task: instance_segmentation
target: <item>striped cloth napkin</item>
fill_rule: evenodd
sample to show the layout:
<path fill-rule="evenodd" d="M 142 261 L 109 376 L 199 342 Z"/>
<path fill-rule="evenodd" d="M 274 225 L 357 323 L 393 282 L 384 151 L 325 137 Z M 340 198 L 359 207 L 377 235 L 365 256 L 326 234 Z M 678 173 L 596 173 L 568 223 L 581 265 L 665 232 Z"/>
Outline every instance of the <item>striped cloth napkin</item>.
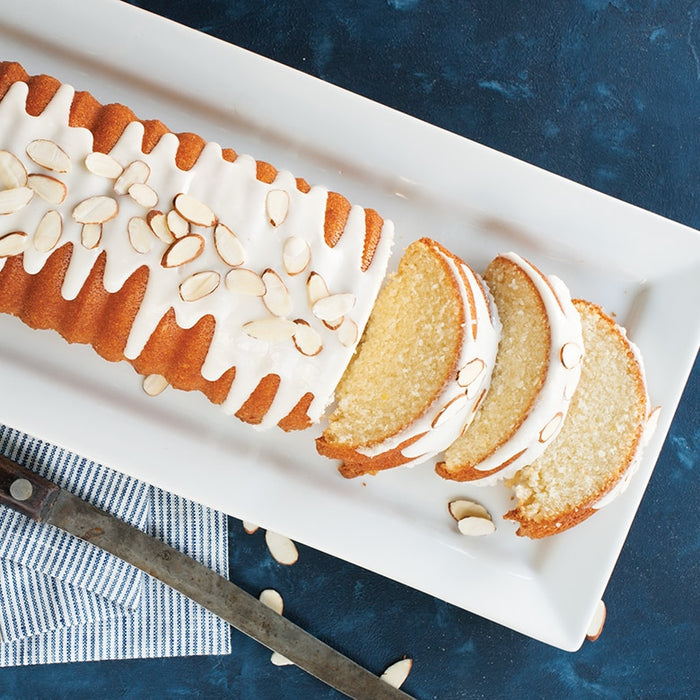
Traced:
<path fill-rule="evenodd" d="M 39 524 L 10 509 L 0 506 L 0 666 L 132 658 L 195 655 L 218 655 L 230 653 L 230 630 L 227 624 L 194 602 L 121 560 L 51 526 Z M 225 576 L 228 572 L 228 536 L 226 515 L 150 486 L 67 451 L 0 424 L 0 452 L 90 502 L 179 549 Z"/>

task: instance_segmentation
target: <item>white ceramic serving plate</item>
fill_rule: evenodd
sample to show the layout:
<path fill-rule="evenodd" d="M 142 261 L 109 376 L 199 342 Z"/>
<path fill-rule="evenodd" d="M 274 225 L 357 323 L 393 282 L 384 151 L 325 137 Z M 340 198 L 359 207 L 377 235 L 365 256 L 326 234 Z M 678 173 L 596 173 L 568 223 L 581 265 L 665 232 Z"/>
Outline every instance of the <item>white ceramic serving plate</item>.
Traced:
<path fill-rule="evenodd" d="M 201 396 L 170 391 L 152 400 L 141 391 L 139 379 L 127 364 L 107 364 L 86 347 L 68 346 L 55 333 L 32 331 L 11 317 L 0 316 L 0 420 L 154 484 L 272 530 L 426 592 L 547 643 L 573 651 L 581 645 L 595 605 L 603 593 L 659 453 L 700 342 L 700 236 L 698 232 L 610 198 L 225 43 L 112 0 L 29 0 L 6 4 L 0 17 L 0 60 L 20 60 L 30 73 L 48 72 L 104 101 L 124 101 L 142 118 L 160 117 L 173 131 L 192 131 L 344 193 L 354 202 L 374 208 L 395 221 L 398 233 L 395 258 L 406 243 L 424 234 L 436 238 L 481 270 L 496 253 L 513 249 L 566 280 L 574 294 L 604 305 L 627 329 L 644 354 L 652 400 L 664 409 L 637 476 L 623 496 L 580 527 L 539 543 L 516 537 L 514 525 L 499 518 L 508 508 L 509 493 L 499 487 L 484 489 L 447 483 L 433 474 L 432 463 L 350 482 L 340 477 L 332 464 L 316 455 L 313 439 L 319 430 L 289 436 L 277 430 L 263 434 L 223 415 Z M 475 497 L 489 508 L 499 527 L 492 537 L 470 539 L 458 534 L 445 505 L 459 495 Z"/>

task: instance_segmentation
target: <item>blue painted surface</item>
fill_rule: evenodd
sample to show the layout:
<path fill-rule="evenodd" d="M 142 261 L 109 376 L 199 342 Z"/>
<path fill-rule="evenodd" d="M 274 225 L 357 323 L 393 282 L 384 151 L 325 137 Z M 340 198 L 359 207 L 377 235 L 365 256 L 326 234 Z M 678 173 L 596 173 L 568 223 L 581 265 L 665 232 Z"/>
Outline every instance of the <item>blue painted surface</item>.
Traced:
<path fill-rule="evenodd" d="M 338 0 L 133 0 L 132 3 L 242 46 L 647 209 L 700 229 L 700 1 L 670 0 L 640 3 L 624 0 L 517 1 L 365 0 L 349 3 Z M 700 367 L 697 361 L 660 459 L 607 590 L 608 619 L 602 637 L 573 654 L 551 648 L 417 592 L 306 548 L 295 567 L 280 567 L 264 556 L 263 534 L 245 535 L 237 520 L 230 523 L 232 578 L 254 593 L 273 585 L 285 596 L 287 615 L 376 672 L 405 654 L 415 661 L 405 689 L 419 698 L 496 698 L 514 696 L 550 698 L 699 698 L 699 483 L 698 479 Z M 231 657 L 129 661 L 0 670 L 0 697 L 62 697 L 333 698 L 338 696 L 297 669 L 272 667 L 267 650 L 235 633 Z"/>

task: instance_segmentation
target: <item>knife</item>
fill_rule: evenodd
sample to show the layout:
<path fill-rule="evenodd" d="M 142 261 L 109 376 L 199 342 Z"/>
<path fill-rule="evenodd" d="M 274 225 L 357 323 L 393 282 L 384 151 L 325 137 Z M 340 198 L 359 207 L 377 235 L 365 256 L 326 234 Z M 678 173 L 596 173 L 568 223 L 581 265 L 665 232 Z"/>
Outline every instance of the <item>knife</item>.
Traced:
<path fill-rule="evenodd" d="M 174 548 L 62 489 L 52 482 L 0 454 L 0 504 L 6 505 L 36 521 L 55 526 L 116 556 L 175 589 L 270 649 L 278 652 L 310 674 L 351 698 L 373 700 L 411 698 L 406 693 L 392 686 L 274 611 L 227 579 Z"/>

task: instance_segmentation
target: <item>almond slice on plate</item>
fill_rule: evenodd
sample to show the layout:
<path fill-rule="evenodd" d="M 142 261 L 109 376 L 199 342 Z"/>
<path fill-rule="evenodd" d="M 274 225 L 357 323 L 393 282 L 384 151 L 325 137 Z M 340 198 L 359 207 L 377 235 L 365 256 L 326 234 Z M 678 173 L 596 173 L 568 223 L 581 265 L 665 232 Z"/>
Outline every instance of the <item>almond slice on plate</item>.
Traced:
<path fill-rule="evenodd" d="M 218 288 L 220 281 L 220 276 L 218 272 L 212 271 L 201 271 L 191 275 L 182 282 L 179 287 L 180 298 L 187 302 L 192 302 L 203 298 L 211 294 Z"/>
<path fill-rule="evenodd" d="M 114 192 L 119 195 L 126 195 L 132 185 L 139 183 L 146 183 L 151 173 L 150 167 L 144 161 L 136 160 L 128 164 L 116 180 L 114 184 Z"/>
<path fill-rule="evenodd" d="M 67 194 L 67 187 L 63 182 L 49 175 L 33 173 L 28 175 L 27 180 L 27 184 L 40 198 L 49 203 L 57 205 L 62 203 L 65 199 Z"/>
<path fill-rule="evenodd" d="M 231 229 L 222 223 L 218 223 L 215 228 L 214 233 L 214 243 L 216 251 L 223 262 L 232 267 L 237 267 L 243 264 L 245 260 L 245 252 L 243 246 L 238 238 Z"/>
<path fill-rule="evenodd" d="M 225 278 L 225 286 L 232 292 L 252 296 L 262 297 L 265 293 L 266 289 L 265 284 L 257 273 L 247 268 L 237 268 L 228 272 Z"/>
<path fill-rule="evenodd" d="M 27 205 L 31 200 L 35 192 L 29 186 L 23 186 L 0 191 L 0 215 L 6 215 L 15 213 Z"/>
<path fill-rule="evenodd" d="M 285 536 L 269 530 L 265 532 L 265 539 L 269 552 L 277 562 L 284 565 L 293 565 L 298 559 L 298 551 L 296 545 L 292 540 Z"/>
<path fill-rule="evenodd" d="M 457 521 L 467 517 L 473 516 L 491 519 L 490 513 L 484 506 L 477 502 L 467 499 L 454 499 L 448 503 L 448 510 L 451 516 Z"/>
<path fill-rule="evenodd" d="M 196 198 L 186 193 L 180 193 L 175 196 L 173 203 L 174 208 L 183 219 L 193 224 L 205 227 L 209 227 L 214 226 L 217 222 L 217 218 L 213 211 L 205 204 Z"/>
<path fill-rule="evenodd" d="M 265 203 L 268 220 L 273 227 L 277 227 L 281 225 L 287 217 L 290 201 L 288 191 L 277 189 L 273 189 L 268 192 Z"/>
<path fill-rule="evenodd" d="M 463 535 L 472 536 L 482 536 L 491 534 L 496 531 L 495 525 L 490 518 L 475 516 L 467 516 L 458 521 L 457 526 L 459 530 Z"/>
<path fill-rule="evenodd" d="M 181 238 L 187 235 L 190 230 L 189 222 L 182 217 L 175 209 L 171 209 L 166 215 L 166 219 L 167 225 L 172 234 L 176 238 Z"/>
<path fill-rule="evenodd" d="M 266 307 L 273 315 L 283 317 L 288 315 L 292 310 L 292 298 L 286 286 L 278 274 L 273 270 L 269 268 L 262 273 L 261 278 L 266 287 L 266 291 L 262 298 Z"/>
<path fill-rule="evenodd" d="M 12 256 L 21 254 L 25 249 L 27 242 L 27 236 L 25 232 L 16 231 L 0 236 L 0 258 Z"/>
<path fill-rule="evenodd" d="M 307 279 L 306 285 L 307 289 L 307 295 L 310 307 L 312 307 L 320 299 L 329 296 L 329 289 L 323 277 L 319 273 L 312 271 Z"/>
<path fill-rule="evenodd" d="M 12 152 L 4 150 L 0 150 L 0 185 L 4 189 L 12 189 L 26 186 L 27 182 L 27 172 L 23 164 Z"/>
<path fill-rule="evenodd" d="M 75 206 L 72 213 L 73 217 L 78 223 L 87 224 L 101 224 L 110 220 L 116 216 L 118 212 L 118 202 L 113 198 L 108 196 L 98 195 L 87 198 Z"/>
<path fill-rule="evenodd" d="M 57 210 L 48 210 L 44 215 L 37 226 L 33 238 L 33 244 L 37 251 L 42 252 L 48 252 L 54 249 L 60 239 L 62 232 L 62 216 Z"/>
<path fill-rule="evenodd" d="M 159 374 L 150 374 L 143 378 L 142 386 L 146 394 L 153 397 L 162 393 L 168 387 L 168 382 L 164 376 Z"/>
<path fill-rule="evenodd" d="M 198 257 L 203 252 L 205 243 L 204 238 L 197 234 L 188 234 L 172 243 L 165 252 L 161 261 L 161 266 L 169 268 L 178 267 L 190 262 Z"/>
<path fill-rule="evenodd" d="M 89 153 L 85 159 L 85 166 L 90 172 L 104 178 L 116 180 L 123 173 L 123 166 L 111 156 L 105 153 L 97 151 Z"/>
<path fill-rule="evenodd" d="M 53 141 L 48 139 L 37 139 L 30 142 L 26 148 L 26 153 L 33 162 L 44 168 L 55 172 L 64 173 L 69 172 L 71 165 L 71 160 L 67 153 L 57 144 Z"/>

